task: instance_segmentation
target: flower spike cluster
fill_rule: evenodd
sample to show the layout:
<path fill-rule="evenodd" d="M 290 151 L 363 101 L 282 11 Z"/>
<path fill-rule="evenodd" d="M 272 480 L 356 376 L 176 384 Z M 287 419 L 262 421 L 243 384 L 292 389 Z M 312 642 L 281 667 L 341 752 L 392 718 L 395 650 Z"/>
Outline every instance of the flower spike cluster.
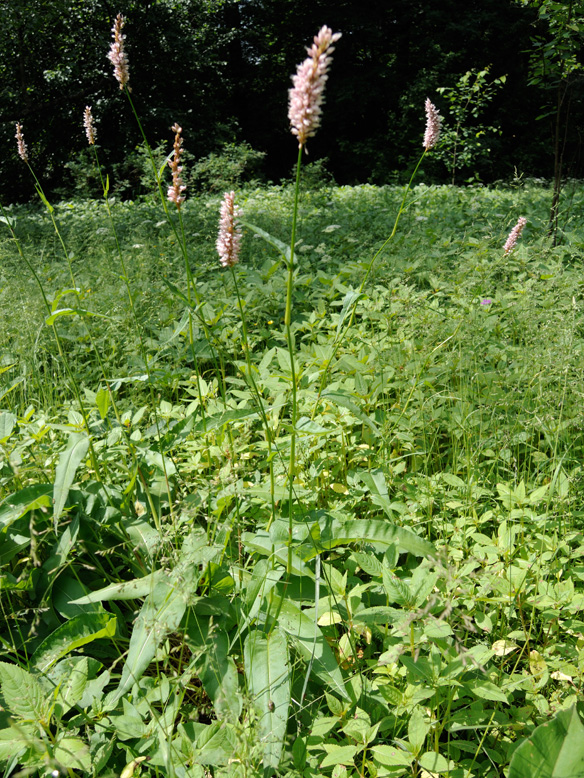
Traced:
<path fill-rule="evenodd" d="M 437 143 L 440 135 L 442 119 L 437 109 L 429 99 L 426 99 L 425 104 L 426 120 L 426 127 L 423 144 L 425 150 L 427 151 L 433 148 Z"/>
<path fill-rule="evenodd" d="M 183 193 L 186 189 L 186 185 L 184 185 L 181 175 L 183 169 L 180 163 L 181 156 L 183 151 L 182 146 L 183 142 L 182 137 L 182 129 L 176 122 L 171 129 L 175 134 L 173 159 L 169 163 L 172 173 L 172 185 L 168 187 L 167 196 L 168 200 L 175 203 L 178 210 L 186 198 Z"/>
<path fill-rule="evenodd" d="M 17 147 L 18 153 L 21 159 L 26 163 L 28 163 L 28 153 L 22 130 L 22 126 L 20 123 L 16 123 L 16 133 Z"/>
<path fill-rule="evenodd" d="M 512 251 L 516 244 L 528 220 L 524 217 L 520 217 L 514 227 L 510 233 L 504 246 L 504 254 L 507 255 Z"/>
<path fill-rule="evenodd" d="M 87 139 L 89 145 L 94 145 L 96 138 L 97 134 L 95 129 L 94 120 L 92 115 L 91 106 L 86 106 L 84 113 L 84 126 Z"/>
<path fill-rule="evenodd" d="M 242 211 L 234 204 L 234 200 L 235 192 L 224 193 L 220 214 L 219 231 L 216 246 L 219 256 L 220 262 L 223 267 L 232 267 L 238 262 L 241 243 L 241 228 L 237 221 Z"/>
<path fill-rule="evenodd" d="M 119 13 L 116 18 L 112 31 L 113 35 L 113 40 L 107 57 L 114 66 L 114 75 L 122 90 L 128 85 L 129 79 L 129 68 L 127 56 L 124 48 L 124 44 L 126 36 L 121 32 L 125 22 L 125 18 Z"/>
<path fill-rule="evenodd" d="M 317 35 L 312 46 L 307 48 L 308 58 L 297 67 L 297 73 L 292 77 L 293 87 L 289 92 L 289 108 L 288 115 L 291 126 L 291 132 L 298 137 L 299 147 L 305 147 L 308 138 L 314 136 L 320 124 L 322 110 L 321 107 L 324 100 L 324 89 L 327 78 L 327 72 L 330 62 L 330 55 L 334 50 L 333 44 L 341 37 L 341 33 L 333 33 L 329 27 L 323 26 Z"/>

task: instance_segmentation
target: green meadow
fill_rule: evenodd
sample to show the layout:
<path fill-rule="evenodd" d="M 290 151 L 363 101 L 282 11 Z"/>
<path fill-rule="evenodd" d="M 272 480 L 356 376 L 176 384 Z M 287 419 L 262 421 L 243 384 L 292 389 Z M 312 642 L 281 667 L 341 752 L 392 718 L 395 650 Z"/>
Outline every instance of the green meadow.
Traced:
<path fill-rule="evenodd" d="M 240 259 L 232 269 L 220 268 L 215 247 L 221 197 L 195 196 L 167 215 L 158 201 L 77 200 L 5 208 L 0 239 L 0 763 L 5 775 L 177 776 L 420 777 L 568 776 L 581 774 L 582 725 L 577 712 L 584 674 L 584 388 L 582 188 L 575 182 L 564 191 L 557 245 L 546 234 L 552 190 L 542 181 L 517 181 L 512 185 L 462 188 L 419 184 L 409 190 L 395 237 L 387 243 L 406 192 L 402 186 L 300 186 L 289 337 L 286 332 L 287 263 L 295 187 L 286 185 L 236 191 L 243 229 Z M 504 255 L 505 239 L 521 215 L 528 222 L 514 250 Z"/>

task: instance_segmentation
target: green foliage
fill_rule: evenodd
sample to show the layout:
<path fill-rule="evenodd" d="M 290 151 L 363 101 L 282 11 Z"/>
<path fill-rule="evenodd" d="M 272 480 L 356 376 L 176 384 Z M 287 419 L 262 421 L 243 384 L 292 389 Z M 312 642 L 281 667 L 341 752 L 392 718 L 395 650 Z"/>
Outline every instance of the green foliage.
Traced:
<path fill-rule="evenodd" d="M 500 127 L 475 123 L 496 95 L 497 90 L 505 85 L 506 75 L 496 78 L 489 82 L 488 78 L 491 65 L 481 70 L 468 71 L 460 77 L 454 87 L 440 87 L 436 90 L 447 98 L 448 104 L 448 117 L 441 131 L 440 142 L 435 155 L 442 159 L 450 171 L 452 183 L 454 184 L 457 170 L 465 170 L 469 173 L 479 163 L 490 156 L 491 148 L 485 144 L 491 143 L 493 137 L 502 133 Z M 476 174 L 469 180 L 479 180 Z"/>
<path fill-rule="evenodd" d="M 522 772 L 539 760 L 556 776 L 580 724 L 574 709 L 584 659 L 581 580 L 582 400 L 581 234 L 566 212 L 568 244 L 555 248 L 537 237 L 546 221 L 548 190 L 534 181 L 517 188 L 414 186 L 403 213 L 403 227 L 359 289 L 372 256 L 384 243 L 403 196 L 401 187 L 330 187 L 302 192 L 292 322 L 297 380 L 296 453 L 291 502 L 288 485 L 293 377 L 281 324 L 285 311 L 291 188 L 246 189 L 240 200 L 246 219 L 241 261 L 234 276 L 218 272 L 214 249 L 218 197 L 189 198 L 181 209 L 199 300 L 190 299 L 175 231 L 150 201 L 110 203 L 113 228 L 104 205 L 76 200 L 52 206 L 71 259 L 74 287 L 49 217 L 29 206 L 6 211 L 50 294 L 47 309 L 6 233 L 0 246 L 7 270 L 0 289 L 2 372 L 0 376 L 0 605 L 2 609 L 0 760 L 6 772 L 186 776 L 335 775 L 497 775 L 498 765 Z M 529 221 L 517 249 L 506 258 L 501 247 L 519 212 Z M 124 257 L 137 318 L 132 317 L 115 256 L 114 228 Z M 246 320 L 248 353 L 244 349 L 236 282 Z M 582 195 L 575 187 L 571 209 L 578 214 Z M 552 729 L 554 748 L 536 746 Z M 63 348 L 56 352 L 53 323 Z"/>
<path fill-rule="evenodd" d="M 264 152 L 253 150 L 249 143 L 226 143 L 220 152 L 213 152 L 193 164 L 189 178 L 196 191 L 223 193 L 238 187 L 245 183 L 253 182 L 258 177 L 262 160 L 265 156 Z"/>

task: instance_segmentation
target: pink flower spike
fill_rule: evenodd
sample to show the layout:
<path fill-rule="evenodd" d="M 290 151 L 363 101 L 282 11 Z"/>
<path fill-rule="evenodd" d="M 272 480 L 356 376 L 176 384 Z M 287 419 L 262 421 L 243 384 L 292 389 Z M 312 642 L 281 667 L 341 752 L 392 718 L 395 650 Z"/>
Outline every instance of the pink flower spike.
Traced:
<path fill-rule="evenodd" d="M 433 148 L 437 143 L 439 139 L 441 129 L 442 119 L 437 109 L 429 99 L 426 99 L 425 104 L 425 109 L 427 121 L 423 144 L 425 150 L 427 151 Z"/>
<path fill-rule="evenodd" d="M 237 221 L 242 211 L 234 204 L 234 192 L 224 193 L 220 214 L 219 231 L 216 246 L 219 256 L 220 262 L 223 267 L 232 267 L 238 262 L 241 243 L 241 228 Z"/>
<path fill-rule="evenodd" d="M 121 91 L 128 85 L 129 79 L 129 68 L 127 56 L 124 49 L 124 44 L 126 36 L 121 32 L 125 22 L 125 18 L 119 13 L 116 18 L 112 31 L 113 35 L 113 41 L 110 47 L 110 50 L 107 56 L 110 61 L 114 66 L 114 75 L 120 85 Z"/>
<path fill-rule="evenodd" d="M 297 67 L 297 73 L 292 77 L 293 87 L 289 92 L 289 108 L 288 115 L 291 126 L 291 132 L 298 137 L 299 147 L 304 147 L 308 138 L 314 136 L 320 124 L 322 111 L 321 107 L 324 101 L 324 87 L 328 77 L 327 73 L 330 62 L 330 55 L 334 50 L 333 44 L 341 37 L 341 33 L 333 33 L 329 27 L 323 26 L 314 39 L 313 45 L 306 49 L 309 57 Z"/>
<path fill-rule="evenodd" d="M 89 145 L 94 145 L 96 138 L 96 132 L 93 118 L 91 108 L 90 106 L 86 106 L 84 113 L 84 126 L 86 135 Z"/>
<path fill-rule="evenodd" d="M 504 246 L 504 254 L 507 255 L 512 251 L 516 244 L 527 222 L 526 218 L 520 217 L 514 227 L 510 233 Z"/>
<path fill-rule="evenodd" d="M 168 200 L 175 203 L 178 210 L 186 198 L 182 193 L 187 190 L 180 175 L 183 169 L 180 164 L 180 160 L 182 153 L 182 129 L 176 122 L 171 129 L 175 132 L 174 151 L 172 159 L 169 163 L 172 173 L 172 185 L 168 188 L 167 195 Z"/>
<path fill-rule="evenodd" d="M 18 153 L 21 159 L 26 163 L 28 163 L 28 154 L 27 147 L 25 143 L 22 131 L 22 126 L 20 123 L 16 123 L 16 131 L 17 147 Z"/>

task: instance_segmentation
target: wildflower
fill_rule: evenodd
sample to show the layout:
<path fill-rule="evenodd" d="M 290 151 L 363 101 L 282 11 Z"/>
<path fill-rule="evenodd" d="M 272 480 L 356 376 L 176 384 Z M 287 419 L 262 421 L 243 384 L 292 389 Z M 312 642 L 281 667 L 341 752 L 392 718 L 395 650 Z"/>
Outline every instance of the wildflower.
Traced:
<path fill-rule="evenodd" d="M 482 299 L 480 304 L 484 306 L 487 306 L 492 304 L 492 299 L 488 298 L 484 298 L 486 299 Z"/>
<path fill-rule="evenodd" d="M 437 143 L 440 135 L 442 119 L 438 111 L 431 101 L 427 98 L 425 102 L 425 109 L 427 121 L 423 144 L 425 150 L 427 151 L 433 148 Z"/>
<path fill-rule="evenodd" d="M 171 129 L 175 132 L 174 151 L 172 159 L 169 163 L 172 173 L 172 185 L 168 188 L 167 195 L 168 200 L 175 203 L 179 210 L 183 201 L 184 203 L 185 197 L 182 193 L 187 189 L 183 182 L 181 175 L 183 169 L 180 164 L 180 160 L 182 153 L 182 129 L 176 122 Z"/>
<path fill-rule="evenodd" d="M 125 18 L 119 13 L 116 18 L 112 31 L 114 39 L 110 47 L 110 50 L 107 56 L 110 61 L 114 66 L 114 74 L 122 90 L 128 85 L 129 77 L 129 68 L 127 56 L 124 50 L 124 43 L 126 36 L 121 32 L 125 22 Z"/>
<path fill-rule="evenodd" d="M 219 256 L 222 267 L 233 267 L 238 261 L 241 242 L 241 229 L 237 221 L 240 214 L 240 210 L 234 203 L 234 191 L 229 193 L 225 193 L 221 207 L 220 216 L 219 231 L 216 246 Z"/>
<path fill-rule="evenodd" d="M 518 239 L 522 233 L 523 229 L 527 222 L 526 218 L 520 217 L 514 227 L 510 233 L 504 246 L 504 254 L 507 255 L 512 251 L 516 244 Z"/>
<path fill-rule="evenodd" d="M 94 145 L 96 138 L 96 132 L 93 118 L 91 108 L 90 106 L 86 106 L 84 113 L 84 126 L 86 135 L 89 145 Z"/>
<path fill-rule="evenodd" d="M 20 123 L 16 123 L 16 131 L 17 147 L 18 153 L 21 159 L 26 163 L 28 163 L 28 154 L 27 147 L 25 143 L 22 131 L 22 126 Z"/>
<path fill-rule="evenodd" d="M 334 50 L 333 44 L 341 37 L 341 33 L 333 34 L 330 28 L 323 26 L 314 40 L 313 44 L 307 51 L 309 57 L 297 67 L 297 73 L 292 78 L 294 87 L 289 90 L 289 108 L 288 115 L 292 129 L 292 133 L 298 137 L 299 147 L 305 146 L 308 138 L 314 136 L 320 124 L 321 108 L 324 98 L 324 87 L 328 77 L 327 72 L 330 61 L 330 55 Z"/>

